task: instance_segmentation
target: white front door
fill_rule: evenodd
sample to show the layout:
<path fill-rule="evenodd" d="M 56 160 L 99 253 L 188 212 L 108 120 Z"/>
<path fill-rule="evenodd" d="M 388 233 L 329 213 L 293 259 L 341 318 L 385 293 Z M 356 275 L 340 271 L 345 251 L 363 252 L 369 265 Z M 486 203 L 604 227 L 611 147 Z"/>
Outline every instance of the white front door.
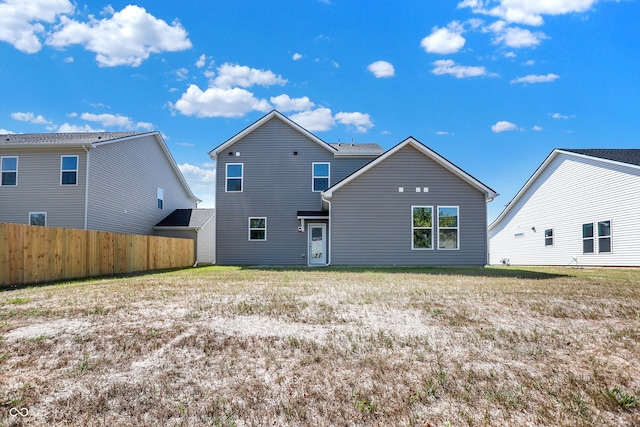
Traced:
<path fill-rule="evenodd" d="M 327 247 L 326 242 L 326 224 L 308 224 L 308 265 L 326 265 L 327 261 L 326 251 Z"/>

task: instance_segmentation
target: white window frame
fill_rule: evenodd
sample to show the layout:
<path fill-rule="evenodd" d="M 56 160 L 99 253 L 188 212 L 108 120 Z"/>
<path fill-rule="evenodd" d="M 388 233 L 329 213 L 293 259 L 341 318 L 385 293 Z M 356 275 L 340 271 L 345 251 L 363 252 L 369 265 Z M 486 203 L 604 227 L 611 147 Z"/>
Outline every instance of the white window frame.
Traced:
<path fill-rule="evenodd" d="M 244 163 L 227 163 L 225 167 L 225 192 L 230 193 L 234 193 L 243 192 L 244 188 Z M 229 166 L 241 166 L 241 173 L 240 177 L 232 176 L 231 178 L 229 175 Z M 229 190 L 229 179 L 240 179 L 240 190 Z"/>
<path fill-rule="evenodd" d="M 460 249 L 460 210 L 459 206 L 438 206 L 437 210 L 438 232 L 438 244 L 437 246 L 438 250 L 443 250 L 447 251 Z M 456 227 L 442 227 L 440 224 L 440 213 L 441 209 L 456 209 Z M 440 247 L 440 232 L 443 230 L 455 230 L 456 234 L 456 248 L 448 248 Z"/>
<path fill-rule="evenodd" d="M 42 226 L 46 226 L 47 222 L 47 213 L 45 212 L 29 212 L 29 225 L 35 225 L 33 224 L 32 223 L 32 216 L 37 215 L 44 215 L 44 225 Z"/>
<path fill-rule="evenodd" d="M 554 228 L 544 229 L 544 239 L 545 239 L 544 243 L 545 247 L 555 246 L 554 245 Z M 550 235 L 548 235 L 548 232 L 550 232 Z M 550 240 L 550 243 L 548 243 L 548 240 Z"/>
<path fill-rule="evenodd" d="M 590 223 L 584 223 L 581 225 L 582 245 L 582 253 L 585 254 L 594 254 L 596 249 L 595 244 L 596 229 L 593 223 L 592 222 Z M 588 252 L 584 252 L 584 244 L 586 240 L 591 240 L 592 242 L 592 251 Z M 592 226 L 591 227 L 592 235 L 589 237 L 585 237 L 584 234 L 584 227 L 588 225 Z"/>
<path fill-rule="evenodd" d="M 612 241 L 612 227 L 611 220 L 607 220 L 603 221 L 598 221 L 597 224 L 598 251 L 598 253 L 611 253 L 613 252 Z M 607 235 L 600 235 L 600 224 L 602 224 L 603 223 L 609 223 L 608 227 L 609 229 L 609 234 Z M 609 251 L 602 251 L 601 248 L 601 239 L 608 239 L 609 241 Z M 594 230 L 594 234 L 596 234 L 596 230 Z"/>
<path fill-rule="evenodd" d="M 434 250 L 435 246 L 434 225 L 434 216 L 433 214 L 434 210 L 433 206 L 419 206 L 411 206 L 411 211 L 410 215 L 411 223 L 411 236 L 410 234 L 411 242 L 411 250 Z M 431 227 L 416 227 L 414 224 L 414 209 L 431 209 Z M 431 247 L 415 247 L 415 240 L 414 238 L 415 230 L 431 230 Z"/>
<path fill-rule="evenodd" d="M 327 188 L 331 187 L 330 186 L 330 174 L 331 164 L 328 162 L 313 162 L 312 165 L 312 192 L 321 192 L 327 190 L 325 189 L 321 190 L 317 190 L 315 186 L 315 179 L 327 179 Z M 326 176 L 322 175 L 316 175 L 315 172 L 315 166 L 317 165 L 327 165 L 327 174 Z"/>
<path fill-rule="evenodd" d="M 0 157 L 0 186 L 12 187 L 18 185 L 18 176 L 19 160 L 18 156 L 4 156 Z M 2 162 L 5 158 L 8 159 L 15 159 L 16 161 L 16 167 L 15 171 L 11 170 L 7 170 L 5 171 L 2 167 Z M 15 173 L 15 184 L 2 184 L 2 175 L 5 173 Z"/>
<path fill-rule="evenodd" d="M 162 189 L 163 188 L 157 187 L 157 205 L 156 203 L 157 208 L 163 210 L 164 208 L 164 190 Z"/>
<path fill-rule="evenodd" d="M 267 239 L 267 217 L 249 217 L 248 220 L 248 240 L 251 241 L 266 241 Z M 253 231 L 264 231 L 264 238 L 261 239 L 257 238 L 252 238 L 251 233 Z M 264 220 L 264 227 L 252 227 L 252 223 L 251 225 L 252 220 Z"/>
<path fill-rule="evenodd" d="M 62 155 L 60 165 L 60 186 L 77 186 L 79 179 L 79 155 Z M 76 169 L 63 169 L 64 158 L 70 158 L 75 156 L 76 162 Z M 63 176 L 65 172 L 75 172 L 75 184 L 63 184 Z"/>

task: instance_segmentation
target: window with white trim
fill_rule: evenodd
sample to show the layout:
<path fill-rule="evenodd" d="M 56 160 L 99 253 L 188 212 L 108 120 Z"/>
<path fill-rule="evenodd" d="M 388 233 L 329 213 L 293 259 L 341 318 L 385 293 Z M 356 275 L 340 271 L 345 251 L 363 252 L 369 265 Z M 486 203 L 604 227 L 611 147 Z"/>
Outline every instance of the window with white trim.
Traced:
<path fill-rule="evenodd" d="M 611 237 L 611 221 L 599 221 L 598 224 L 598 253 L 608 253 L 612 252 Z"/>
<path fill-rule="evenodd" d="M 18 162 L 18 157 L 4 156 L 0 158 L 0 165 L 1 175 L 0 186 L 17 186 Z"/>
<path fill-rule="evenodd" d="M 459 249 L 459 208 L 456 206 L 445 206 L 443 207 L 438 207 L 438 249 L 449 250 Z"/>
<path fill-rule="evenodd" d="M 46 226 L 46 221 L 47 213 L 45 212 L 30 212 L 29 215 L 29 223 L 30 225 L 39 226 Z"/>
<path fill-rule="evenodd" d="M 428 250 L 433 249 L 433 207 L 423 206 L 412 206 L 412 250 Z"/>
<path fill-rule="evenodd" d="M 77 185 L 78 165 L 78 158 L 77 154 L 72 156 L 61 156 L 61 185 Z"/>
<path fill-rule="evenodd" d="M 582 224 L 583 251 L 584 254 L 590 253 L 594 253 L 594 230 L 593 223 Z"/>
<path fill-rule="evenodd" d="M 544 233 L 545 239 L 545 246 L 553 246 L 553 229 L 545 229 Z"/>
<path fill-rule="evenodd" d="M 157 190 L 157 208 L 160 209 L 164 209 L 164 191 L 163 189 L 158 187 Z"/>
<path fill-rule="evenodd" d="M 265 241 L 267 237 L 267 217 L 249 217 L 248 221 L 249 227 L 249 231 L 248 240 L 253 241 Z"/>
<path fill-rule="evenodd" d="M 226 183 L 225 192 L 243 192 L 243 163 L 228 163 L 226 166 Z"/>
<path fill-rule="evenodd" d="M 330 163 L 312 163 L 312 178 L 313 186 L 312 191 L 316 192 L 320 192 L 325 190 L 329 187 L 330 177 Z"/>

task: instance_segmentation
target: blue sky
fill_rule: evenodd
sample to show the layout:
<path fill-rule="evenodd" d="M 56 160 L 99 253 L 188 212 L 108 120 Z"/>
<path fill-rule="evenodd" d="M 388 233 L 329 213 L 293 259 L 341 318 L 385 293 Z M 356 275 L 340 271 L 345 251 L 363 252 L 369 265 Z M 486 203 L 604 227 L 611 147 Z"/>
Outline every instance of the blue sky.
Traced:
<path fill-rule="evenodd" d="M 640 129 L 640 28 L 640 6 L 637 0 L 511 0 L 407 1 L 283 0 L 276 2 L 246 0 L 212 1 L 197 0 L 165 1 L 0 0 L 0 133 L 91 131 L 160 131 L 195 194 L 204 201 L 200 207 L 213 207 L 214 164 L 206 153 L 275 108 L 327 142 L 375 142 L 388 149 L 411 135 L 501 194 L 489 207 L 489 220 L 493 220 L 554 148 L 638 148 Z"/>

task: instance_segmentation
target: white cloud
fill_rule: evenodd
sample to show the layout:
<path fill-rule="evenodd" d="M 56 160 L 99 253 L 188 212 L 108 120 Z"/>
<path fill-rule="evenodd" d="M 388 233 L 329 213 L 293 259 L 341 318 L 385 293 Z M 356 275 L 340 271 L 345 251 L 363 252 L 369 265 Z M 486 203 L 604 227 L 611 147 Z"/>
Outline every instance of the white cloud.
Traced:
<path fill-rule="evenodd" d="M 250 92 L 241 88 L 227 88 L 211 87 L 203 91 L 196 85 L 191 84 L 175 104 L 169 104 L 183 115 L 201 117 L 240 117 L 251 111 L 256 111 L 267 112 L 272 108 L 266 100 L 257 98 Z"/>
<path fill-rule="evenodd" d="M 270 98 L 271 103 L 274 104 L 276 109 L 282 112 L 297 111 L 302 111 L 309 110 L 316 105 L 307 97 L 296 98 L 292 98 L 285 94 L 284 94 Z"/>
<path fill-rule="evenodd" d="M 1 128 L 0 129 L 0 134 L 13 134 L 16 132 L 11 131 Z"/>
<path fill-rule="evenodd" d="M 506 121 L 498 121 L 496 124 L 491 127 L 491 130 L 495 133 L 499 133 L 508 131 L 512 131 L 517 129 L 517 126 L 513 123 Z"/>
<path fill-rule="evenodd" d="M 455 20 L 446 27 L 442 28 L 435 27 L 430 35 L 422 39 L 421 44 L 427 53 L 449 54 L 458 52 L 464 45 L 466 41 L 463 36 L 462 38 L 463 26 Z"/>
<path fill-rule="evenodd" d="M 130 130 L 137 129 L 152 130 L 154 126 L 150 123 L 144 122 L 139 122 L 135 123 L 128 117 L 120 115 L 108 114 L 104 114 L 83 113 L 79 116 L 83 120 L 93 122 L 97 122 L 106 127 L 117 127 Z"/>
<path fill-rule="evenodd" d="M 182 67 L 175 71 L 176 77 L 177 75 L 178 80 L 185 80 L 188 76 L 189 70 L 186 68 Z"/>
<path fill-rule="evenodd" d="M 63 125 L 59 126 L 57 131 L 60 133 L 67 133 L 90 132 L 97 132 L 104 131 L 104 129 L 95 129 L 88 125 L 80 126 L 76 125 L 72 125 L 68 123 L 64 123 Z"/>
<path fill-rule="evenodd" d="M 72 45 L 81 44 L 88 50 L 96 53 L 96 59 L 100 65 L 109 67 L 123 65 L 138 66 L 153 53 L 180 51 L 193 47 L 186 31 L 176 20 L 170 25 L 148 13 L 144 8 L 134 5 L 129 5 L 115 14 L 111 8 L 104 9 L 108 13 L 113 13 L 109 18 L 98 20 L 91 16 L 89 22 L 80 22 L 64 16 L 60 18 L 60 24 L 47 40 L 47 44 L 55 47 L 62 48 Z"/>
<path fill-rule="evenodd" d="M 553 119 L 566 120 L 570 119 L 571 118 L 575 116 L 564 115 L 556 112 L 557 113 L 554 113 L 550 114 Z"/>
<path fill-rule="evenodd" d="M 340 123 L 355 128 L 356 132 L 361 133 L 365 133 L 374 126 L 369 115 L 364 113 L 358 112 L 340 112 L 335 115 L 335 119 Z"/>
<path fill-rule="evenodd" d="M 539 32 L 534 33 L 529 30 L 517 27 L 509 27 L 502 30 L 495 38 L 494 43 L 503 43 L 507 46 L 513 48 L 522 48 L 536 46 L 540 44 L 542 40 L 547 38 L 546 34 Z"/>
<path fill-rule="evenodd" d="M 315 131 L 326 131 L 332 128 L 335 124 L 335 120 L 330 109 L 325 107 L 321 107 L 314 110 L 306 111 L 292 115 L 289 118 L 304 128 L 312 132 Z"/>
<path fill-rule="evenodd" d="M 368 66 L 368 70 L 373 73 L 375 77 L 379 78 L 383 78 L 392 77 L 395 75 L 395 70 L 392 64 L 386 61 L 381 60 L 372 63 Z"/>
<path fill-rule="evenodd" d="M 301 59 L 302 59 L 303 56 L 302 55 L 298 53 L 294 53 L 292 57 L 293 62 L 294 61 L 297 61 Z"/>
<path fill-rule="evenodd" d="M 532 74 L 514 79 L 509 83 L 514 84 L 518 83 L 529 84 L 538 83 L 551 82 L 559 78 L 561 76 L 551 73 L 544 75 L 536 75 Z"/>
<path fill-rule="evenodd" d="M 213 86 L 227 89 L 235 86 L 246 87 L 250 87 L 256 85 L 266 86 L 279 85 L 285 85 L 287 80 L 269 70 L 263 70 L 251 68 L 250 67 L 226 63 L 218 67 L 218 76 L 211 82 Z"/>
<path fill-rule="evenodd" d="M 449 136 L 454 134 L 446 131 L 435 131 L 436 135 L 443 136 Z"/>
<path fill-rule="evenodd" d="M 451 75 L 457 78 L 464 78 L 488 75 L 484 66 L 466 66 L 458 65 L 452 60 L 438 60 L 433 62 L 434 68 L 431 73 L 438 75 L 444 75 L 446 74 Z"/>
<path fill-rule="evenodd" d="M 533 26 L 541 26 L 544 22 L 543 15 L 559 15 L 571 13 L 579 13 L 588 11 L 598 0 L 465 0 L 458 4 L 459 8 L 469 7 L 475 13 L 497 17 L 511 23 L 515 23 Z"/>
<path fill-rule="evenodd" d="M 537 125 L 534 125 L 532 129 L 534 131 L 542 131 L 543 129 L 543 128 Z"/>
<path fill-rule="evenodd" d="M 211 208 L 215 207 L 215 181 L 216 169 L 214 168 L 209 169 L 187 163 L 179 164 L 177 165 L 195 196 L 199 198 L 203 201 L 197 206 L 200 208 Z"/>
<path fill-rule="evenodd" d="M 206 63 L 206 55 L 204 54 L 202 54 L 198 59 L 195 64 L 196 67 L 199 68 L 203 68 Z"/>
<path fill-rule="evenodd" d="M 42 49 L 42 45 L 38 35 L 45 32 L 45 28 L 41 22 L 53 24 L 59 15 L 73 12 L 74 8 L 73 4 L 68 0 L 5 0 L 0 5 L 0 40 L 11 44 L 17 49 L 26 53 L 35 53 Z"/>
<path fill-rule="evenodd" d="M 36 116 L 33 112 L 28 112 L 24 113 L 22 112 L 11 113 L 11 117 L 15 120 L 33 123 L 34 124 L 43 124 L 47 125 L 52 123 L 41 115 Z"/>

